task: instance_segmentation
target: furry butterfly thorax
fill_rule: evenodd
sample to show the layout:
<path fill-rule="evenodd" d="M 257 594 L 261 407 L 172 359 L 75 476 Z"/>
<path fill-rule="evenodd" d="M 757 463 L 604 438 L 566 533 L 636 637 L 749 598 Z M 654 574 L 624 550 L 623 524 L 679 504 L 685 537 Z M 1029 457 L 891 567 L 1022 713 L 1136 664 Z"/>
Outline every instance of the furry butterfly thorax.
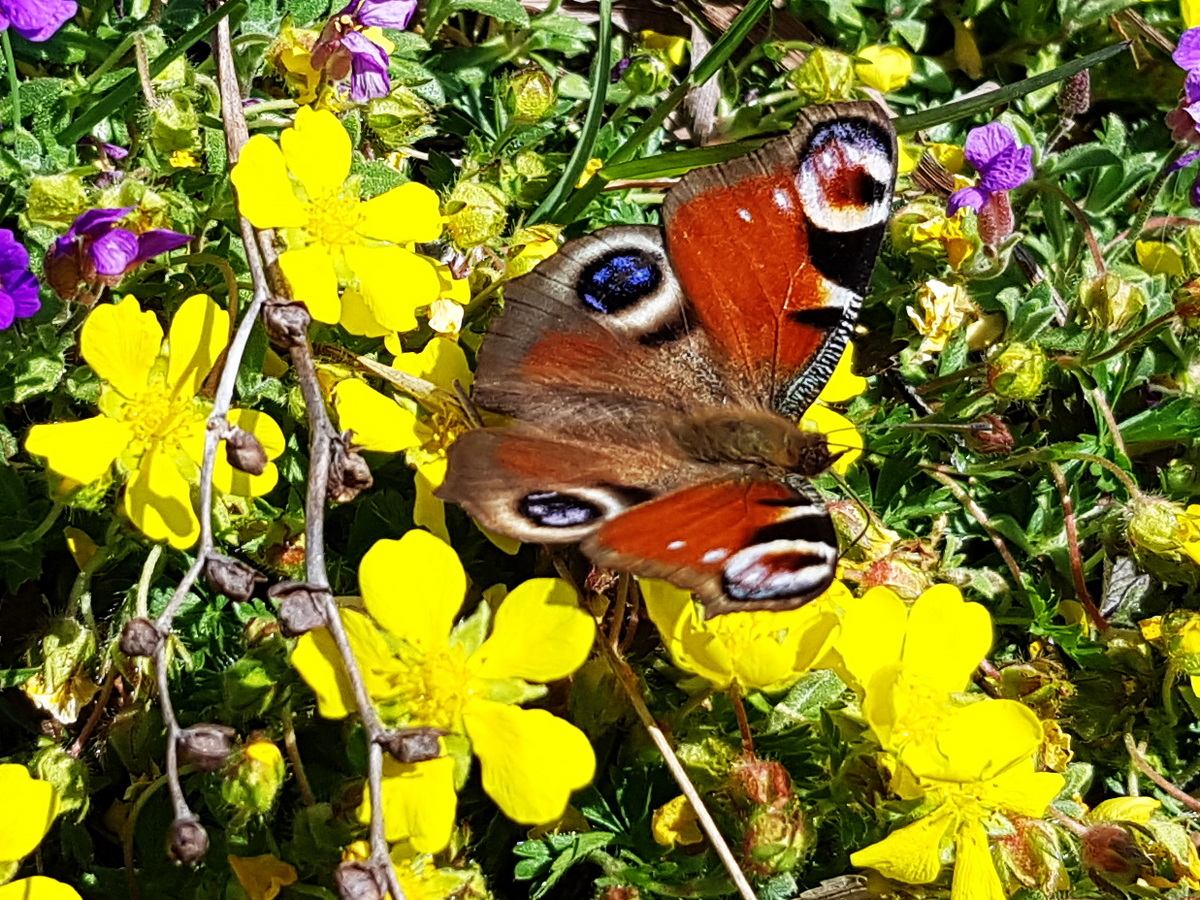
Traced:
<path fill-rule="evenodd" d="M 834 459 L 822 436 L 799 431 L 795 421 L 820 392 L 845 349 L 873 269 L 890 212 L 896 169 L 895 134 L 883 110 L 868 101 L 808 107 L 790 132 L 749 155 L 686 174 L 664 199 L 663 226 L 612 226 L 568 242 L 554 255 L 505 287 L 505 308 L 492 322 L 479 354 L 473 399 L 481 407 L 511 418 L 511 424 L 468 431 L 451 448 L 441 498 L 458 503 L 486 528 L 527 542 L 575 543 L 600 566 L 668 580 L 697 594 L 709 616 L 740 610 L 795 608 L 821 594 L 833 581 L 838 549 L 835 532 L 822 500 L 808 482 Z"/>

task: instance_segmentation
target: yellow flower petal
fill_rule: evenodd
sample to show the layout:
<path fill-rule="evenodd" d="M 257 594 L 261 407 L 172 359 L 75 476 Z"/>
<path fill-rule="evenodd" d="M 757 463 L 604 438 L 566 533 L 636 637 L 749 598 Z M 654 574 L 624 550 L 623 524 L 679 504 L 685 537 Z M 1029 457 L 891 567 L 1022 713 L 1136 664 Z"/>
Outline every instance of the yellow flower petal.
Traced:
<path fill-rule="evenodd" d="M 350 245 L 344 251 L 346 262 L 358 279 L 358 284 L 362 297 L 375 320 L 390 331 L 403 332 L 414 330 L 417 326 L 415 311 L 432 303 L 440 294 L 440 284 L 435 267 L 429 260 L 402 247 L 394 246 L 364 246 Z"/>
<path fill-rule="evenodd" d="M 320 714 L 328 719 L 342 719 L 356 709 L 356 703 L 343 662 L 328 629 L 320 628 L 303 634 L 298 640 L 290 661 L 316 695 Z M 359 663 L 368 691 L 373 696 L 384 696 L 390 689 L 386 677 L 393 654 L 369 617 L 351 610 L 341 610 L 341 618 L 356 659 Z"/>
<path fill-rule="evenodd" d="M 417 420 L 415 413 L 357 379 L 348 379 L 338 383 L 334 389 L 333 398 L 340 429 L 353 431 L 353 443 L 366 450 L 392 453 L 399 452 L 421 445 L 421 438 L 416 430 Z"/>
<path fill-rule="evenodd" d="M 934 724 L 929 724 L 900 750 L 900 759 L 917 775 L 925 778 L 962 783 L 992 780 L 1014 766 L 1026 765 L 1043 739 L 1042 723 L 1032 711 L 1019 702 L 1010 700 L 988 700 L 950 709 Z"/>
<path fill-rule="evenodd" d="M 473 374 L 469 368 L 463 348 L 452 338 L 434 336 L 420 352 L 397 354 L 393 362 L 393 367 L 419 378 L 429 381 L 446 391 L 453 391 L 454 382 L 458 381 L 466 388 L 472 386 Z"/>
<path fill-rule="evenodd" d="M 907 604 L 893 591 L 885 586 L 869 589 L 862 597 L 845 599 L 843 604 L 842 626 L 836 647 L 851 680 L 847 682 L 861 694 L 881 668 L 898 663 L 901 657 L 908 614 Z"/>
<path fill-rule="evenodd" d="M 333 258 L 324 247 L 318 244 L 312 244 L 302 249 L 288 250 L 279 256 L 279 266 L 289 285 L 293 300 L 304 304 L 311 316 L 318 321 L 333 324 L 339 320 L 341 313 L 341 303 L 338 293 L 338 278 Z"/>
<path fill-rule="evenodd" d="M 70 886 L 53 878 L 35 875 L 0 886 L 0 900 L 83 900 L 78 892 Z"/>
<path fill-rule="evenodd" d="M 544 824 L 562 816 L 571 792 L 590 783 L 595 771 L 595 756 L 588 739 L 578 728 L 544 710 L 530 710 L 491 701 L 472 699 L 464 709 L 464 724 L 480 762 L 483 787 L 506 815 L 520 824 Z"/>
<path fill-rule="evenodd" d="M 259 134 L 251 137 L 243 148 L 238 161 L 231 171 L 231 180 L 237 192 L 238 209 L 251 223 L 260 228 L 287 228 L 304 226 L 309 218 L 288 176 L 283 154 L 277 144 L 265 135 Z"/>
<path fill-rule="evenodd" d="M 365 554 L 359 567 L 359 581 L 364 604 L 379 625 L 392 634 L 427 652 L 445 645 L 455 618 L 464 600 L 467 585 L 465 573 L 454 550 L 447 544 L 427 532 L 411 530 L 398 540 L 385 539 L 377 541 Z"/>
<path fill-rule="evenodd" d="M 862 83 L 883 93 L 889 93 L 903 88 L 912 76 L 914 68 L 911 55 L 899 46 L 871 45 L 860 50 L 856 55 L 865 61 L 855 64 L 855 72 Z"/>
<path fill-rule="evenodd" d="M 177 549 L 186 549 L 194 545 L 199 536 L 199 521 L 192 506 L 190 485 L 168 453 L 153 447 L 143 456 L 137 469 L 133 473 L 126 487 L 123 500 L 123 512 L 142 532 L 155 541 L 165 541 Z"/>
<path fill-rule="evenodd" d="M 238 881 L 248 896 L 250 900 L 274 900 L 285 886 L 295 883 L 298 878 L 298 873 L 292 865 L 279 859 L 272 854 L 265 854 L 253 857 L 243 857 L 228 855 L 227 860 Z"/>
<path fill-rule="evenodd" d="M 371 312 L 362 296 L 361 292 L 355 287 L 350 287 L 343 291 L 341 299 L 341 312 L 340 325 L 352 334 L 369 337 L 379 337 L 395 334 L 378 323 Z"/>
<path fill-rule="evenodd" d="M 168 384 L 177 395 L 190 397 L 196 394 L 227 344 L 229 339 L 230 319 L 229 313 L 221 309 L 208 295 L 192 295 L 180 306 L 172 319 L 169 332 L 168 359 Z"/>
<path fill-rule="evenodd" d="M 555 578 L 537 578 L 524 581 L 505 597 L 496 614 L 492 633 L 476 653 L 475 658 L 480 661 L 479 677 L 496 679 L 515 678 L 538 682 L 549 682 L 569 675 L 585 662 L 595 635 L 594 620 L 579 607 L 579 599 L 575 590 L 563 580 Z"/>
<path fill-rule="evenodd" d="M 82 484 L 89 484 L 104 475 L 115 460 L 133 440 L 133 432 L 124 422 L 102 415 L 80 421 L 40 425 L 35 425 L 30 431 L 25 443 L 26 450 L 33 455 L 45 457 L 49 468 L 60 475 Z"/>
<path fill-rule="evenodd" d="M 638 579 L 648 614 L 659 630 L 666 647 L 676 665 L 705 679 L 718 689 L 725 689 L 731 684 L 734 676 L 733 661 L 722 641 L 702 628 L 690 593 L 666 582 L 653 579 Z"/>
<path fill-rule="evenodd" d="M 100 378 L 110 384 L 124 397 L 129 398 L 145 390 L 151 370 L 160 352 L 163 336 L 162 330 L 152 311 L 142 312 L 137 300 L 129 295 L 118 303 L 97 305 L 93 310 L 82 328 L 80 339 L 81 354 Z"/>
<path fill-rule="evenodd" d="M 817 397 L 819 401 L 826 403 L 840 403 L 848 401 L 862 394 L 868 387 L 866 378 L 853 374 L 855 351 L 853 343 L 847 345 L 828 381 Z"/>
<path fill-rule="evenodd" d="M 442 233 L 444 222 L 437 193 L 425 185 L 414 182 L 410 182 L 392 189 L 363 203 L 361 208 L 362 218 L 357 230 L 362 236 L 393 243 L 426 242 L 436 240 Z"/>
<path fill-rule="evenodd" d="M 316 110 L 306 106 L 297 111 L 294 127 L 282 131 L 280 145 L 288 171 L 300 181 L 310 202 L 326 202 L 339 195 L 350 170 L 351 158 L 351 142 L 346 129 L 333 113 L 327 110 Z"/>
<path fill-rule="evenodd" d="M 424 528 L 448 544 L 452 541 L 446 524 L 444 502 L 437 498 L 435 492 L 440 483 L 433 484 L 422 469 L 417 469 L 414 474 L 415 497 L 413 511 L 413 524 L 419 528 Z"/>
<path fill-rule="evenodd" d="M 278 424 L 267 414 L 254 410 L 238 408 L 230 411 L 227 418 L 232 425 L 253 434 L 262 445 L 268 461 L 262 473 L 255 475 L 235 469 L 227 460 L 224 441 L 219 445 L 214 470 L 214 484 L 219 491 L 239 496 L 256 497 L 269 493 L 276 485 L 278 478 L 277 466 L 271 461 L 279 457 L 285 449 L 285 438 Z"/>
<path fill-rule="evenodd" d="M 1136 257 L 1139 263 L 1149 274 L 1154 275 L 1162 274 L 1172 277 L 1182 277 L 1186 274 L 1182 255 L 1178 249 L 1168 243 L 1157 241 L 1136 241 L 1135 246 Z"/>
<path fill-rule="evenodd" d="M 1135 797 L 1123 796 L 1104 800 L 1086 814 L 1085 820 L 1090 823 L 1125 821 L 1144 825 L 1149 822 L 1151 817 L 1161 806 L 1161 802 L 1155 798 L 1141 796 Z"/>
<path fill-rule="evenodd" d="M 1033 771 L 1032 758 L 1020 766 L 1009 770 L 992 782 L 984 785 L 981 797 L 986 804 L 1012 815 L 1038 818 L 1045 815 L 1047 807 L 1062 790 L 1065 784 L 1065 777 L 1058 773 Z"/>
<path fill-rule="evenodd" d="M 960 827 L 955 839 L 956 851 L 951 894 L 951 900 L 1007 900 L 1007 894 L 1004 890 L 994 864 L 989 846 L 987 833 L 979 821 L 968 821 Z"/>
<path fill-rule="evenodd" d="M 33 851 L 44 837 L 58 813 L 58 798 L 53 786 L 48 782 L 33 778 L 26 766 L 15 764 L 1 764 L 0 769 L 0 794 L 4 799 L 5 816 L 0 816 L 0 862 L 18 861 Z"/>
<path fill-rule="evenodd" d="M 799 428 L 806 432 L 826 435 L 830 451 L 841 454 L 830 466 L 831 470 L 842 475 L 846 474 L 850 467 L 861 455 L 865 445 L 862 435 L 851 421 L 841 414 L 815 401 L 804 413 L 799 423 Z"/>
<path fill-rule="evenodd" d="M 911 609 L 905 637 L 904 662 L 906 673 L 948 693 L 964 690 L 975 670 L 991 648 L 993 638 L 991 618 L 986 608 L 977 603 L 966 603 L 957 587 L 940 583 L 923 592 Z"/>
<path fill-rule="evenodd" d="M 954 810 L 948 806 L 942 806 L 922 818 L 891 833 L 886 838 L 851 855 L 851 865 L 874 869 L 886 877 L 910 884 L 926 884 L 936 879 L 942 867 L 940 857 L 942 844 L 955 821 Z"/>
<path fill-rule="evenodd" d="M 654 811 L 652 819 L 652 834 L 656 842 L 665 846 L 672 847 L 677 844 L 686 846 L 700 843 L 704 840 L 695 810 L 685 795 L 679 795 Z"/>
<path fill-rule="evenodd" d="M 409 841 L 416 852 L 437 853 L 449 844 L 454 826 L 457 798 L 454 786 L 454 758 L 447 756 L 414 764 L 403 764 L 385 755 L 383 770 L 382 794 L 386 837 L 389 842 Z M 359 811 L 360 821 L 369 821 L 370 809 L 369 795 L 365 795 Z"/>

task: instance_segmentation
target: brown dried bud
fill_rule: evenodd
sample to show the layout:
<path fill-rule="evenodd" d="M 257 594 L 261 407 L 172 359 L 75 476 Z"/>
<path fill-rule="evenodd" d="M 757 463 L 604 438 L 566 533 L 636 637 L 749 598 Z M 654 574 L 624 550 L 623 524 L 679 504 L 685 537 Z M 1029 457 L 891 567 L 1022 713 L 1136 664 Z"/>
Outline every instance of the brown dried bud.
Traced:
<path fill-rule="evenodd" d="M 324 609 L 321 599 L 322 589 L 303 582 L 285 581 L 272 586 L 268 591 L 268 596 L 279 601 L 279 622 L 282 633 L 288 637 L 298 636 L 326 624 Z"/>
<path fill-rule="evenodd" d="M 1090 70 L 1084 69 L 1064 81 L 1061 85 L 1057 99 L 1058 106 L 1063 115 L 1069 117 L 1076 117 L 1086 112 L 1090 107 L 1091 100 L 1090 89 Z"/>
<path fill-rule="evenodd" d="M 411 727 L 389 732 L 380 739 L 380 743 L 394 759 L 403 763 L 413 763 L 427 761 L 438 758 L 441 754 L 439 739 L 449 732 L 433 727 Z"/>
<path fill-rule="evenodd" d="M 1128 886 L 1137 882 L 1139 878 L 1154 872 L 1154 862 L 1138 845 L 1134 838 L 1126 829 L 1114 824 L 1097 824 L 1088 828 L 1082 839 L 1080 859 L 1089 875 L 1095 880 L 1113 885 Z"/>
<path fill-rule="evenodd" d="M 74 300 L 79 295 L 79 284 L 83 276 L 80 263 L 80 254 L 78 244 L 66 252 L 56 251 L 53 243 L 46 255 L 44 263 L 44 279 L 61 299 Z"/>
<path fill-rule="evenodd" d="M 339 896 L 344 900 L 382 900 L 387 894 L 386 879 L 376 866 L 364 861 L 352 860 L 339 865 L 335 872 L 335 882 Z"/>
<path fill-rule="evenodd" d="M 257 584 L 264 583 L 268 579 L 245 563 L 222 555 L 210 555 L 204 566 L 205 577 L 213 588 L 236 602 L 244 602 L 250 599 Z"/>
<path fill-rule="evenodd" d="M 265 449 L 257 437 L 251 433 L 234 426 L 225 436 L 225 451 L 227 460 L 233 468 L 251 475 L 261 475 L 265 470 L 268 461 Z"/>
<path fill-rule="evenodd" d="M 179 864 L 194 866 L 203 860 L 209 848 L 209 840 L 206 830 L 194 816 L 178 819 L 172 825 L 168 851 L 172 859 Z"/>
<path fill-rule="evenodd" d="M 741 792 L 753 804 L 779 810 L 792 799 L 792 785 L 790 776 L 786 769 L 778 762 L 752 758 L 739 760 L 731 770 L 731 775 Z"/>
<path fill-rule="evenodd" d="M 263 321 L 268 336 L 272 343 L 283 348 L 290 348 L 302 345 L 307 340 L 307 330 L 312 318 L 302 305 L 293 303 L 266 303 L 263 309 Z"/>
<path fill-rule="evenodd" d="M 373 484 L 373 479 L 369 468 L 352 443 L 352 432 L 346 431 L 332 441 L 332 450 L 327 489 L 327 497 L 334 503 L 345 503 L 351 501 L 362 491 L 370 488 Z"/>
<path fill-rule="evenodd" d="M 636 886 L 628 885 L 613 885 L 604 889 L 600 896 L 602 900 L 639 900 L 640 896 L 639 890 Z"/>
<path fill-rule="evenodd" d="M 1006 424 L 998 416 L 988 414 L 981 417 L 979 421 L 972 423 L 973 429 L 966 434 L 967 442 L 974 451 L 981 454 L 1005 454 L 1010 452 L 1014 444 L 1012 435 Z"/>
<path fill-rule="evenodd" d="M 136 618 L 127 622 L 123 629 L 119 645 L 122 653 L 130 657 L 142 656 L 149 657 L 155 654 L 163 641 L 164 635 L 153 621 L 147 618 Z"/>
<path fill-rule="evenodd" d="M 214 724 L 198 724 L 185 729 L 181 732 L 177 741 L 177 747 L 181 759 L 204 772 L 211 772 L 220 768 L 225 764 L 232 749 L 232 743 L 236 733 L 234 729 L 227 726 Z"/>

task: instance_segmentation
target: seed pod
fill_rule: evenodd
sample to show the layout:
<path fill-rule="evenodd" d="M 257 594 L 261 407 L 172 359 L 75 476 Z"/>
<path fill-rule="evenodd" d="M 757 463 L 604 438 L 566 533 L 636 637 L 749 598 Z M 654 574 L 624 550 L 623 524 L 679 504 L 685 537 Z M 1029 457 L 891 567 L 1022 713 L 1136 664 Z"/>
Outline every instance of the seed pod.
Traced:
<path fill-rule="evenodd" d="M 232 749 L 232 743 L 236 733 L 234 729 L 227 726 L 215 724 L 198 724 L 183 730 L 177 741 L 177 746 L 181 759 L 204 772 L 211 772 L 220 768 L 225 764 Z"/>
<path fill-rule="evenodd" d="M 325 625 L 326 621 L 323 606 L 319 598 L 321 590 L 304 582 L 288 581 L 278 583 L 268 590 L 268 596 L 280 602 L 279 621 L 282 633 L 287 637 L 295 637 Z"/>
<path fill-rule="evenodd" d="M 511 115 L 515 121 L 524 124 L 531 124 L 542 120 L 552 109 L 557 98 L 553 79 L 539 66 L 534 65 L 525 68 L 513 75 L 508 83 L 508 103 Z"/>
<path fill-rule="evenodd" d="M 312 318 L 302 305 L 293 303 L 266 303 L 263 309 L 263 321 L 268 336 L 272 343 L 278 346 L 289 349 L 303 344 L 307 337 L 307 330 Z"/>
<path fill-rule="evenodd" d="M 209 583 L 213 588 L 236 602 L 244 602 L 250 599 L 257 584 L 266 582 L 267 578 L 243 562 L 222 555 L 210 555 L 205 564 L 204 573 Z"/>
<path fill-rule="evenodd" d="M 235 426 L 227 434 L 225 440 L 225 451 L 227 460 L 234 469 L 256 476 L 261 475 L 265 470 L 268 461 L 265 449 L 257 437 L 251 433 Z"/>
<path fill-rule="evenodd" d="M 1035 345 L 1012 343 L 989 363 L 988 372 L 989 386 L 993 392 L 1002 397 L 1018 400 L 1031 400 L 1037 397 L 1042 390 L 1045 370 L 1045 356 L 1041 349 Z"/>
<path fill-rule="evenodd" d="M 368 466 L 352 443 L 352 432 L 346 431 L 332 442 L 332 451 L 327 488 L 327 496 L 334 503 L 345 503 L 351 501 L 362 491 L 370 488 L 373 484 L 373 478 Z"/>
<path fill-rule="evenodd" d="M 388 734 L 380 740 L 381 744 L 393 758 L 402 763 L 412 763 L 428 761 L 441 756 L 439 738 L 448 733 L 444 730 L 431 727 L 400 728 Z"/>
<path fill-rule="evenodd" d="M 377 867 L 366 862 L 353 860 L 340 864 L 335 872 L 335 882 L 339 896 L 344 900 L 382 900 L 387 894 L 386 880 Z"/>
<path fill-rule="evenodd" d="M 147 657 L 154 655 L 162 643 L 164 636 L 156 624 L 148 618 L 135 618 L 126 623 L 123 629 L 119 645 L 122 653 L 130 657 L 142 656 Z"/>
<path fill-rule="evenodd" d="M 176 863 L 190 866 L 194 866 L 203 860 L 209 849 L 209 839 L 205 829 L 193 815 L 186 818 L 178 819 L 172 824 L 168 848 L 169 855 Z"/>

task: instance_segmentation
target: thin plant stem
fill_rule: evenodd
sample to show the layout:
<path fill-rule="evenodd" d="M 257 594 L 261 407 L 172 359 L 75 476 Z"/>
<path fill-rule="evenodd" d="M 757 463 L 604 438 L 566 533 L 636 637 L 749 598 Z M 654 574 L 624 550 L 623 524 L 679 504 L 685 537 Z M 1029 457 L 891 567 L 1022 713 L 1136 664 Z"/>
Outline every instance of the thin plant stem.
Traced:
<path fill-rule="evenodd" d="M 1050 469 L 1059 492 L 1063 509 L 1065 527 L 1072 573 L 1078 597 L 1096 629 L 1102 632 L 1107 630 L 1110 626 L 1095 603 L 1087 587 L 1081 558 L 1076 520 L 1069 488 L 1062 469 L 1057 463 L 1051 462 Z"/>
<path fill-rule="evenodd" d="M 301 800 L 306 807 L 310 807 L 316 804 L 316 798 L 306 773 L 297 743 L 293 717 L 291 710 L 285 706 L 283 713 L 283 739 L 285 750 L 294 773 L 301 796 Z"/>
<path fill-rule="evenodd" d="M 159 561 L 163 552 L 163 544 L 155 544 L 151 549 L 144 563 L 137 587 L 135 599 L 135 617 L 147 617 L 149 613 L 148 605 L 149 588 Z"/>
<path fill-rule="evenodd" d="M 1130 476 L 1114 462 L 1105 458 L 1092 454 L 1080 452 L 1067 452 L 1065 457 L 1099 465 L 1109 470 L 1126 488 L 1132 498 L 1142 497 L 1143 493 Z"/>
<path fill-rule="evenodd" d="M 65 506 L 61 503 L 55 502 L 40 524 L 33 529 L 15 538 L 0 542 L 0 551 L 15 550 L 30 546 L 40 540 L 58 519 Z"/>
<path fill-rule="evenodd" d="M 9 90 L 11 99 L 12 124 L 15 131 L 21 128 L 22 110 L 20 98 L 20 87 L 14 54 L 12 48 L 9 29 L 0 30 L 0 45 L 2 45 L 5 60 Z"/>
<path fill-rule="evenodd" d="M 1024 576 L 1000 534 L 993 527 L 986 513 L 962 487 L 951 477 L 936 466 L 930 466 L 929 475 L 947 487 L 985 531 L 1016 581 L 1018 587 L 1024 585 Z"/>
<path fill-rule="evenodd" d="M 750 728 L 739 685 L 734 681 L 727 692 L 735 712 L 742 740 L 743 750 L 747 758 L 754 759 L 756 756 L 752 732 Z"/>
<path fill-rule="evenodd" d="M 1153 781 L 1159 788 L 1194 812 L 1200 812 L 1200 800 L 1187 793 L 1169 781 L 1152 767 L 1147 760 L 1131 734 L 1127 733 L 1123 736 L 1127 752 L 1135 767 Z"/>

